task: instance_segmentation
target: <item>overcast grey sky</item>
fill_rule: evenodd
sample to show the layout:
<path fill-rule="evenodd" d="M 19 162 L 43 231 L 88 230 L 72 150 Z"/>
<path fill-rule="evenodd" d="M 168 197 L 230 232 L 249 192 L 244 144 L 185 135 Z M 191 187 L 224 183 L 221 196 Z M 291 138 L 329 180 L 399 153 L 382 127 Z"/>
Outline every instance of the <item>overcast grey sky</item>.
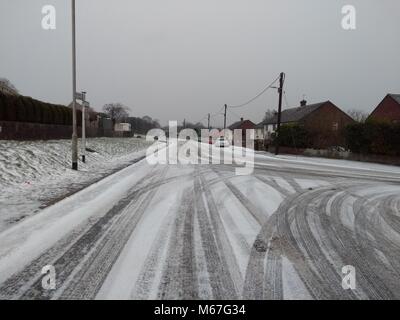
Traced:
<path fill-rule="evenodd" d="M 387 92 L 400 93 L 400 1 L 395 0 L 137 0 L 77 0 L 77 14 L 78 89 L 88 91 L 88 98 L 98 111 L 105 103 L 118 101 L 132 107 L 132 114 L 138 116 L 148 115 L 159 120 L 164 124 L 169 120 L 200 120 L 205 114 L 218 111 L 223 104 L 240 104 L 257 94 L 283 70 L 286 74 L 286 91 L 289 104 L 296 107 L 304 94 L 310 103 L 329 99 L 345 110 L 353 108 L 371 111 Z M 5 77 L 12 81 L 22 94 L 51 102 L 66 104 L 71 101 L 71 59 L 70 0 L 0 0 L 0 77 Z M 274 108 L 277 104 L 277 92 L 271 90 L 246 108 L 233 110 L 237 115 L 230 114 L 227 122 L 233 122 L 240 116 L 259 122 L 267 108 Z M 341 28 L 342 6 L 347 4 L 355 5 L 357 12 L 357 30 L 347 32 Z M 42 5 L 53 4 L 57 11 L 57 30 L 47 32 L 41 28 Z M 222 117 L 216 117 L 213 124 L 222 124 Z"/>

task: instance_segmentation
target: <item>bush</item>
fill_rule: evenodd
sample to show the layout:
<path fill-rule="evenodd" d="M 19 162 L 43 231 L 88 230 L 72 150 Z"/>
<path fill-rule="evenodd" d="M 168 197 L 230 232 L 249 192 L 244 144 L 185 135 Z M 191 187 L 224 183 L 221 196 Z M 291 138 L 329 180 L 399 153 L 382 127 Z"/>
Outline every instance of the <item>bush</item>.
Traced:
<path fill-rule="evenodd" d="M 345 129 L 345 137 L 347 146 L 352 152 L 357 153 L 366 154 L 389 155 L 396 156 L 400 155 L 400 124 L 395 124 L 384 122 L 368 121 L 370 122 L 349 125 Z"/>
<path fill-rule="evenodd" d="M 62 105 L 58 105 L 47 103 L 30 98 L 32 97 L 15 96 L 0 94 L 0 120 L 9 121 L 14 121 L 63 125 L 72 125 L 72 109 Z M 82 118 L 82 111 L 77 110 L 77 122 L 78 126 L 81 126 Z"/>
<path fill-rule="evenodd" d="M 6 120 L 6 110 L 5 99 L 3 98 L 3 94 L 0 93 L 0 120 Z"/>
<path fill-rule="evenodd" d="M 17 114 L 16 110 L 17 98 L 14 96 L 7 96 L 5 100 L 5 107 L 6 117 L 7 121 L 16 121 L 17 119 Z"/>
<path fill-rule="evenodd" d="M 292 125 L 282 125 L 280 128 L 280 145 L 282 146 L 296 148 L 305 148 L 310 147 L 309 131 L 302 126 L 298 124 L 294 124 Z M 276 142 L 276 137 L 273 137 L 274 143 Z"/>
<path fill-rule="evenodd" d="M 35 122 L 35 111 L 33 101 L 33 99 L 29 97 L 25 97 L 24 102 L 26 107 L 27 117 L 27 122 Z"/>
<path fill-rule="evenodd" d="M 16 117 L 17 121 L 22 122 L 27 122 L 27 109 L 25 105 L 25 101 L 24 101 L 23 97 L 18 97 L 16 100 L 15 108 L 16 110 Z"/>

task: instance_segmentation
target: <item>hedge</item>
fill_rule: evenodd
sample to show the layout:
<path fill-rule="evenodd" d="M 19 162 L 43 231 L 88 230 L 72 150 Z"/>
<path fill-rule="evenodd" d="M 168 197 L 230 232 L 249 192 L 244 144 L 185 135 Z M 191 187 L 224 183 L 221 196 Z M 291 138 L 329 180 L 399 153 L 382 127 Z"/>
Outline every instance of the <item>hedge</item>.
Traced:
<path fill-rule="evenodd" d="M 346 127 L 345 132 L 346 143 L 348 148 L 354 153 L 383 155 L 400 156 L 400 124 L 385 122 L 367 121 L 369 122 L 353 124 Z"/>
<path fill-rule="evenodd" d="M 0 93 L 0 121 L 12 121 L 36 123 L 64 125 L 72 125 L 72 110 L 65 106 L 52 104 L 33 99 L 31 97 L 7 95 Z M 77 113 L 77 121 L 79 127 L 81 125 L 82 117 L 82 112 L 78 110 Z"/>
<path fill-rule="evenodd" d="M 310 147 L 309 133 L 306 128 L 300 125 L 296 124 L 285 124 L 280 127 L 280 137 L 279 141 L 281 146 L 296 148 L 303 148 Z M 273 137 L 273 142 L 275 145 L 276 139 L 275 134 Z"/>

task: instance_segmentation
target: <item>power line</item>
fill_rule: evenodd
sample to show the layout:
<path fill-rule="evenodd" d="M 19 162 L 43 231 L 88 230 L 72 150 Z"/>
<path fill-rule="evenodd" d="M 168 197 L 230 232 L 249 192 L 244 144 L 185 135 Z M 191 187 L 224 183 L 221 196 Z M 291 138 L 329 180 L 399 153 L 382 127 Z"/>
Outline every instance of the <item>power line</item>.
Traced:
<path fill-rule="evenodd" d="M 272 88 L 274 84 L 278 81 L 280 77 L 278 76 L 273 82 L 261 91 L 261 92 L 251 99 L 244 103 L 239 105 L 235 105 L 231 106 L 231 105 L 227 106 L 230 108 L 240 108 L 245 106 L 249 104 L 257 99 L 265 93 L 268 89 Z"/>
<path fill-rule="evenodd" d="M 236 113 L 231 110 L 228 110 L 228 112 L 234 115 L 240 119 L 243 117 L 241 116 L 240 116 Z"/>

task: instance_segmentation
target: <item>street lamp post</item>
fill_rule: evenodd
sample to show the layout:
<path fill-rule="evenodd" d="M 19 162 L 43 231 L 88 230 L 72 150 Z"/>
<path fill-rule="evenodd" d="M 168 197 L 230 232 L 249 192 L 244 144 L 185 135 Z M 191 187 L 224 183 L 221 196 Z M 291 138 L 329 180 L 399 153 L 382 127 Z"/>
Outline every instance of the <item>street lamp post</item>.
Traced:
<path fill-rule="evenodd" d="M 73 91 L 72 114 L 73 112 L 72 119 L 73 132 L 72 135 L 72 170 L 78 170 L 78 143 L 77 128 L 76 105 L 76 41 L 75 18 L 75 0 L 71 0 L 72 25 L 72 80 L 73 84 L 72 86 Z"/>
<path fill-rule="evenodd" d="M 86 161 L 86 119 L 85 121 L 86 114 L 86 110 L 89 105 L 87 101 L 86 100 L 86 92 L 82 92 L 83 97 L 82 104 L 82 162 L 85 163 Z"/>

